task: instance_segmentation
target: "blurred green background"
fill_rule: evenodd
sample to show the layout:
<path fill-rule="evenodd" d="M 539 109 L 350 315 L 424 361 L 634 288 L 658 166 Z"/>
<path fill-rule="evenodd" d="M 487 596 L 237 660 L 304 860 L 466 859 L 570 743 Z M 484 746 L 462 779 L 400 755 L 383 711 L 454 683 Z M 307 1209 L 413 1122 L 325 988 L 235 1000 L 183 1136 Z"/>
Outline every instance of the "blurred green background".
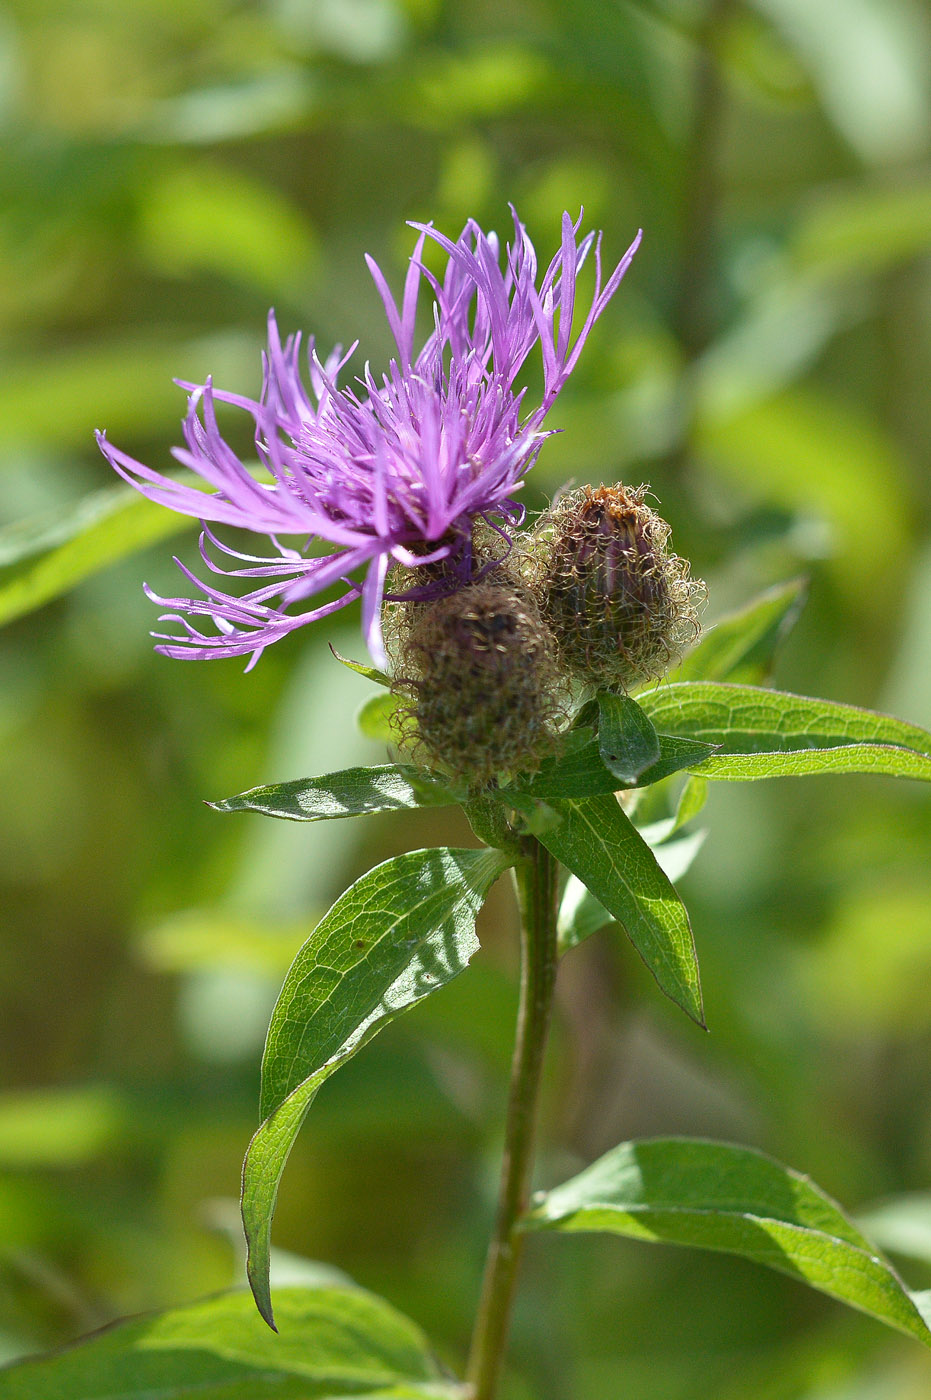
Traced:
<path fill-rule="evenodd" d="M 275 645 L 248 677 L 238 662 L 183 665 L 153 655 L 142 581 L 175 592 L 174 548 L 193 558 L 196 529 L 165 512 L 155 544 L 151 517 L 112 516 L 109 568 L 93 573 L 61 523 L 77 500 L 112 486 L 92 429 L 156 466 L 168 466 L 184 402 L 173 376 L 256 393 L 267 306 L 329 347 L 358 337 L 376 368 L 390 353 L 388 330 L 361 256 L 370 251 L 398 286 L 417 217 L 455 234 L 469 215 L 505 233 L 513 200 L 545 260 L 557 248 L 560 211 L 584 206 L 614 261 L 643 225 L 644 245 L 550 421 L 566 431 L 546 446 L 527 493 L 537 507 L 565 480 L 651 482 L 679 549 L 710 584 L 710 620 L 776 581 L 807 575 L 811 598 L 776 672 L 783 687 L 881 708 L 931 726 L 931 314 L 931 13 L 921 0 L 180 0 L 10 0 L 0 8 L 0 518 L 17 525 L 0 535 L 0 1067 L 0 1357 L 41 1350 L 124 1313 L 182 1302 L 242 1278 L 235 1201 L 241 1155 L 256 1122 L 258 1066 L 266 1018 L 287 962 L 329 901 L 372 862 L 412 845 L 472 839 L 445 811 L 309 827 L 217 815 L 201 804 L 252 785 L 382 757 L 352 723 L 367 684 L 331 661 L 326 642 L 359 656 L 358 619 L 348 613 Z M 860 776 L 714 787 L 706 846 L 683 884 L 702 960 L 709 1036 L 664 1003 L 631 950 L 606 933 L 571 954 L 563 969 L 539 1177 L 550 1183 L 626 1136 L 687 1131 L 752 1143 L 805 1170 L 852 1209 L 867 1210 L 913 1286 L 931 1285 L 931 804 L 919 785 Z M 322 1092 L 285 1175 L 275 1235 L 283 1251 L 337 1265 L 420 1320 L 452 1365 L 464 1352 L 490 1216 L 515 999 L 513 906 L 503 881 L 479 925 L 485 949 L 467 975 L 386 1033 Z M 516 1324 L 509 1400 L 921 1400 L 931 1392 L 931 1360 L 915 1345 L 793 1283 L 734 1259 L 573 1236 L 530 1242 Z M 35 611 L 67 576 L 84 581 Z"/>

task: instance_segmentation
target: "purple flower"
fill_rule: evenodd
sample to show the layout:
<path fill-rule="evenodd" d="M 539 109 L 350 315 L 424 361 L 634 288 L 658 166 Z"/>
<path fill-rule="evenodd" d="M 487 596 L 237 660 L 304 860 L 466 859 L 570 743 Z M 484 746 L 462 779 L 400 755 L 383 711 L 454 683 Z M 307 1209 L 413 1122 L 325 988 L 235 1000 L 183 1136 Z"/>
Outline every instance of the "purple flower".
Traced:
<path fill-rule="evenodd" d="M 187 447 L 174 449 L 175 457 L 213 488 L 210 492 L 183 485 L 129 457 L 98 433 L 99 447 L 115 470 L 149 499 L 202 520 L 201 554 L 207 570 L 230 577 L 265 580 L 241 597 L 219 590 L 175 560 L 202 597 L 163 598 L 146 589 L 178 630 L 159 636 L 165 656 L 199 658 L 251 654 L 250 668 L 268 644 L 361 596 L 364 637 L 375 664 L 385 665 L 380 618 L 387 570 L 393 562 L 410 569 L 443 560 L 446 590 L 473 577 L 472 523 L 479 518 L 506 534 L 524 518 L 516 493 L 550 431 L 540 431 L 543 420 L 570 374 L 594 323 L 617 288 L 639 244 L 639 236 L 603 284 L 599 233 L 578 238 L 581 223 L 563 215 L 561 248 L 539 280 L 536 254 L 524 227 L 514 214 L 514 237 L 501 267 L 497 237 L 469 221 L 456 242 L 421 223 L 399 308 L 374 260 L 367 258 L 399 351 L 379 382 L 367 365 L 352 385 L 338 388 L 337 378 L 356 346 L 320 361 L 311 337 L 307 347 L 309 393 L 301 376 L 300 334 L 281 342 L 272 312 L 260 401 L 204 386 L 181 385 L 191 392 L 183 431 Z M 223 439 L 214 416 L 216 400 L 242 408 L 253 417 L 261 478 L 248 469 Z M 237 526 L 269 538 L 275 552 L 262 557 L 241 553 L 219 540 L 211 525 Z M 543 351 L 543 402 L 526 412 L 518 376 L 538 340 Z M 578 270 L 591 249 L 595 260 L 595 291 L 580 331 L 571 336 Z M 432 292 L 434 329 L 418 353 L 413 346 L 418 297 L 424 279 Z M 449 259 L 441 282 L 420 262 L 427 237 L 441 245 Z M 340 595 L 310 608 L 288 610 L 341 583 Z M 208 618 L 215 629 L 205 633 L 188 618 Z"/>

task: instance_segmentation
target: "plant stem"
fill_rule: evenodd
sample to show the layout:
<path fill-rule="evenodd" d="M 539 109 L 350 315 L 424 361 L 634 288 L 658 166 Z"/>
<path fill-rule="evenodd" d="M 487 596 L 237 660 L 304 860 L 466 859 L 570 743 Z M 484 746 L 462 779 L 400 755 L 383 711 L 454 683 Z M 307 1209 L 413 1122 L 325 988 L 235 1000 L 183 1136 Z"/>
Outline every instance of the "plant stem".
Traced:
<path fill-rule="evenodd" d="M 522 856 L 514 868 L 521 918 L 521 979 L 516 1039 L 512 1062 L 505 1132 L 505 1139 L 496 1223 L 488 1251 L 467 1371 L 475 1400 L 493 1400 L 504 1359 L 523 1238 L 517 1226 L 528 1202 L 533 1163 L 538 1099 L 557 968 L 556 926 L 558 885 L 556 861 L 533 836 L 522 840 Z"/>

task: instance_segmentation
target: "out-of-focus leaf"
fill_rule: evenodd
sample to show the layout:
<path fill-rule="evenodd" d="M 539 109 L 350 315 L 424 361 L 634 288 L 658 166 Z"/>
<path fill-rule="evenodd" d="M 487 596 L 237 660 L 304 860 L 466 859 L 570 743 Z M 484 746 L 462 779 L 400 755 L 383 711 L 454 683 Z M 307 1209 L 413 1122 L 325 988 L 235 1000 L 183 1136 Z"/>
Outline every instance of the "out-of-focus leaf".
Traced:
<path fill-rule="evenodd" d="M 524 1228 L 569 1231 L 606 1231 L 645 1240 L 675 1243 L 737 1254 L 789 1274 L 931 1346 L 931 1332 L 922 1312 L 894 1271 L 837 1205 L 808 1179 L 754 1150 L 721 1143 L 684 1139 L 659 1139 L 621 1144 L 570 1181 L 535 1199 Z"/>
<path fill-rule="evenodd" d="M 146 182 L 140 217 L 141 250 L 159 270 L 181 277 L 203 269 L 254 287 L 274 298 L 297 292 L 311 280 L 320 258 L 314 231 L 303 215 L 270 184 L 253 179 L 240 172 L 203 161 L 163 170 Z"/>
<path fill-rule="evenodd" d="M 723 618 L 708 630 L 670 674 L 670 681 L 695 680 L 728 680 L 759 684 L 770 674 L 776 653 L 795 623 L 804 604 L 807 587 L 806 579 L 796 579 L 767 591 L 747 605 Z"/>
<path fill-rule="evenodd" d="M 558 949 L 561 954 L 576 946 L 608 924 L 614 922 L 613 918 L 577 876 L 569 875 L 560 903 L 557 924 Z"/>
<path fill-rule="evenodd" d="M 179 1309 L 121 1322 L 66 1349 L 0 1371 L 1 1400 L 92 1400 L 189 1400 L 196 1395 L 199 1400 L 346 1400 L 355 1396 L 383 1400 L 451 1400 L 463 1390 L 445 1380 L 420 1329 L 380 1299 L 358 1288 L 286 1287 L 278 1292 L 280 1336 L 276 1337 L 261 1323 L 247 1292 L 226 1293 Z"/>
<path fill-rule="evenodd" d="M 926 871 L 916 872 L 910 880 L 899 877 L 892 867 L 881 881 L 860 882 L 849 877 L 818 943 L 796 958 L 797 989 L 808 1005 L 810 1018 L 834 1036 L 838 1027 L 857 1025 L 861 1034 L 896 1038 L 924 1035 L 931 1026 L 931 904 Z"/>
<path fill-rule="evenodd" d="M 165 422 L 178 422 L 183 413 L 183 397 L 173 379 L 178 378 L 199 382 L 212 373 L 219 384 L 248 385 L 257 378 L 258 359 L 255 339 L 229 333 L 198 342 L 170 343 L 135 338 L 91 343 L 31 360 L 21 358 L 0 377 L 0 448 L 34 444 L 85 448 L 91 443 L 94 429 L 102 426 L 113 440 L 150 429 L 162 432 Z"/>
<path fill-rule="evenodd" d="M 512 111 L 546 89 L 551 70 L 549 64 L 539 51 L 526 46 L 501 42 L 493 46 L 467 53 L 454 54 L 438 51 L 412 75 L 413 83 L 405 88 L 405 100 L 411 104 L 413 117 L 422 122 L 425 117 L 447 124 L 457 118 L 485 118 Z"/>
<path fill-rule="evenodd" d="M 140 134 L 145 140 L 175 144 L 208 145 L 287 129 L 307 115 L 314 105 L 317 93 L 309 68 L 279 64 L 271 73 L 245 80 L 187 92 L 153 105 Z"/>
<path fill-rule="evenodd" d="M 70 1088 L 53 1088 L 11 1092 L 0 1095 L 0 1166 L 18 1168 L 77 1166 L 96 1157 L 109 1148 L 120 1135 L 127 1121 L 126 1107 L 114 1092 L 102 1086 L 81 1085 Z"/>
<path fill-rule="evenodd" d="M 859 181 L 853 188 L 821 198 L 812 205 L 797 229 L 792 246 L 793 257 L 803 269 L 827 276 L 860 276 L 879 273 L 901 262 L 926 255 L 931 244 L 931 182 L 923 182 L 907 185 L 866 185 Z"/>
<path fill-rule="evenodd" d="M 145 930 L 136 945 L 139 955 L 146 965 L 161 972 L 182 973 L 227 970 L 249 973 L 265 978 L 283 975 L 305 939 L 314 921 L 311 917 L 291 922 L 254 919 L 223 908 L 205 908 L 182 911 Z"/>
<path fill-rule="evenodd" d="M 292 964 L 273 1013 L 263 1061 L 261 1111 L 264 1120 L 250 1144 L 243 1167 L 242 1211 L 249 1248 L 248 1274 L 259 1311 L 274 1326 L 268 1278 L 270 1234 L 279 1181 L 298 1130 L 321 1084 L 391 1020 L 463 971 L 478 946 L 474 930 L 476 915 L 490 887 L 511 861 L 499 851 L 442 849 L 410 852 L 387 861 L 366 874 L 337 900 Z"/>
<path fill-rule="evenodd" d="M 379 692 L 365 700 L 358 709 L 356 716 L 356 722 L 361 732 L 366 737 L 387 744 L 398 743 L 398 731 L 392 724 L 392 720 L 397 712 L 399 705 L 398 697 L 390 693 Z"/>
<path fill-rule="evenodd" d="M 799 386 L 729 414 L 701 414 L 696 446 L 714 471 L 760 499 L 796 510 L 821 512 L 837 530 L 837 551 L 831 566 L 859 609 L 887 609 L 892 571 L 873 566 L 879 541 L 885 559 L 896 559 L 908 549 L 911 533 L 910 508 L 902 489 L 910 473 L 897 445 L 859 405 L 835 402 Z M 864 508 L 865 501 L 882 501 L 881 529 L 873 511 Z"/>
<path fill-rule="evenodd" d="M 704 1025 L 697 958 L 688 915 L 672 884 L 657 864 L 656 857 L 611 795 L 581 800 L 564 799 L 552 804 L 561 821 L 539 832 L 539 840 L 565 867 L 580 879 L 596 899 L 623 928 L 664 993 L 700 1025 Z M 518 810 L 532 809 L 532 801 L 522 797 Z"/>
<path fill-rule="evenodd" d="M 423 770 L 407 765 L 386 765 L 381 767 L 349 769 L 319 777 L 257 787 L 232 798 L 207 804 L 219 812 L 252 811 L 289 820 L 306 821 L 339 818 L 388 810 L 450 805 L 459 800 L 454 793 Z"/>
<path fill-rule="evenodd" d="M 708 783 L 706 779 L 696 776 L 690 776 L 683 787 L 676 809 L 672 831 L 677 831 L 695 817 L 703 808 L 707 799 Z"/>
<path fill-rule="evenodd" d="M 913 1192 L 884 1200 L 866 1210 L 858 1213 L 857 1220 L 869 1237 L 886 1250 L 931 1264 L 931 1195 L 925 1192 Z"/>
<path fill-rule="evenodd" d="M 859 404 L 837 402 L 798 386 L 730 413 L 700 409 L 696 443 L 706 463 L 726 480 L 762 500 L 795 510 L 820 512 L 837 531 L 837 550 L 831 566 L 859 611 L 885 612 L 895 572 L 877 564 L 877 547 L 885 559 L 894 559 L 906 552 L 911 534 L 910 506 L 902 489 L 910 473 L 897 445 Z"/>
<path fill-rule="evenodd" d="M 196 522 L 147 500 L 131 487 L 112 487 L 96 492 L 62 511 L 36 521 L 13 525 L 0 533 L 0 567 L 0 599 L 0 624 L 28 613 L 116 561 L 157 542 L 196 528 Z"/>
<path fill-rule="evenodd" d="M 618 787 L 634 786 L 643 773 L 660 761 L 660 743 L 654 727 L 636 701 L 627 696 L 618 696 L 602 690 L 598 696 L 599 715 L 598 732 L 599 751 L 603 763 L 618 781 Z"/>
<path fill-rule="evenodd" d="M 926 76 L 929 53 L 927 30 L 920 10 L 907 5 L 892 7 L 879 0 L 834 0 L 829 6 L 806 3 L 802 0 L 752 0 L 756 8 L 770 20 L 801 57 L 815 85 L 824 108 L 840 132 L 863 159 L 879 163 L 917 157 L 927 150 L 931 129 L 931 103 Z"/>
<path fill-rule="evenodd" d="M 651 847 L 658 864 L 669 880 L 675 883 L 687 874 L 700 850 L 708 834 L 707 829 L 701 829 L 673 840 L 668 840 Z"/>
<path fill-rule="evenodd" d="M 931 780 L 931 733 L 904 721 L 845 704 L 730 683 L 679 682 L 640 695 L 640 702 L 659 729 L 698 738 L 720 746 L 715 754 L 695 766 L 695 771 L 706 777 L 738 780 L 824 772 L 875 773 Z"/>

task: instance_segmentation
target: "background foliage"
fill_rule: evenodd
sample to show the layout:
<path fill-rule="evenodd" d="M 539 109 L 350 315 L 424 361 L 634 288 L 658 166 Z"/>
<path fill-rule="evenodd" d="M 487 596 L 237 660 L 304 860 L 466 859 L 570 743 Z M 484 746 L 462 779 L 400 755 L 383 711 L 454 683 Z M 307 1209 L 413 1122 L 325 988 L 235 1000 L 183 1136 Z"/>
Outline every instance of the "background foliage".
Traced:
<path fill-rule="evenodd" d="M 355 620 L 320 625 L 273 648 L 247 678 L 235 661 L 189 666 L 152 655 L 141 579 L 172 591 L 171 547 L 191 557 L 196 532 L 167 513 L 113 510 L 108 471 L 91 442 L 95 425 L 142 459 L 165 465 L 184 402 L 172 376 L 255 392 L 267 305 L 329 346 L 359 337 L 376 367 L 389 353 L 388 333 L 361 254 L 373 253 L 396 284 L 413 239 L 404 219 L 429 217 L 454 234 L 468 215 L 504 230 L 512 199 L 545 257 L 556 247 L 560 211 L 583 204 L 616 258 L 642 224 L 645 244 L 558 407 L 558 425 L 527 490 L 536 507 L 564 480 L 652 482 L 680 550 L 711 585 L 711 619 L 769 584 L 805 573 L 811 596 L 777 672 L 782 687 L 882 708 L 931 726 L 931 576 L 928 385 L 931 374 L 931 20 L 920 0 L 495 0 L 241 0 L 8 0 L 0 16 L 0 513 L 17 526 L 0 537 L 0 903 L 0 1356 L 13 1357 L 63 1341 L 115 1316 L 192 1299 L 242 1277 L 235 1199 L 242 1151 L 257 1122 L 258 1061 L 268 1013 L 288 960 L 334 895 L 370 864 L 413 845 L 472 841 L 447 809 L 303 827 L 213 812 L 201 804 L 258 783 L 381 758 L 352 722 L 366 684 L 331 660 L 325 642 L 359 655 Z M 541 1177 L 558 1181 L 622 1138 L 701 1132 L 763 1147 L 862 1211 L 917 1287 L 931 1284 L 931 812 L 917 783 L 827 777 L 713 788 L 706 846 L 683 884 L 701 954 L 709 1037 L 659 997 L 632 949 L 602 933 L 563 964 Z M 503 881 L 478 924 L 483 950 L 465 976 L 388 1031 L 321 1094 L 283 1185 L 275 1240 L 292 1255 L 331 1261 L 411 1315 L 458 1361 L 467 1337 L 488 1222 L 515 999 L 513 913 Z M 511 1399 L 584 1400 L 627 1392 L 645 1400 L 916 1400 L 929 1392 L 931 1362 L 921 1349 L 794 1283 L 728 1258 L 574 1237 L 531 1241 L 516 1329 Z M 104 571 L 62 540 L 61 512 L 93 490 Z"/>

